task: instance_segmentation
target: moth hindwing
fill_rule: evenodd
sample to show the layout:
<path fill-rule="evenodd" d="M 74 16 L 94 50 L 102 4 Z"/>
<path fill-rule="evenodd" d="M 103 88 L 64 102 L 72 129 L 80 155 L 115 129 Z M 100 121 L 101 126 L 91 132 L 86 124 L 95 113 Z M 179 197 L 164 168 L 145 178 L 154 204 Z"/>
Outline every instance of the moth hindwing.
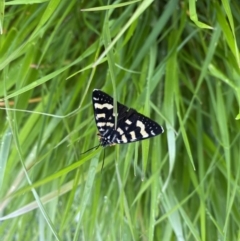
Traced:
<path fill-rule="evenodd" d="M 118 102 L 117 103 L 117 124 L 115 128 L 115 116 L 113 108 L 113 98 L 107 94 L 97 89 L 93 89 L 92 99 L 94 112 L 96 124 L 99 132 L 100 140 L 101 145 L 104 146 L 126 143 L 138 141 L 156 136 L 164 132 L 163 127 L 158 124 L 149 118 L 139 113 L 135 110 L 127 107 Z"/>

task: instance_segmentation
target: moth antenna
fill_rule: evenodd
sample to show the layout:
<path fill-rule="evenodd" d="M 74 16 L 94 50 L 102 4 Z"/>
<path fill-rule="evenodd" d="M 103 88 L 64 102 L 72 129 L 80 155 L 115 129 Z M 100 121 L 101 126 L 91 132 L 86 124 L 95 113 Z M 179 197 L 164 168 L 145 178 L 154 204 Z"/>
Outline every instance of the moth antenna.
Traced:
<path fill-rule="evenodd" d="M 82 153 L 80 153 L 80 155 L 84 154 L 90 151 L 91 151 L 91 150 L 96 148 L 96 150 L 101 146 L 101 142 L 100 144 L 94 147 L 93 147 Z"/>
<path fill-rule="evenodd" d="M 104 148 L 103 157 L 103 161 L 101 169 L 101 173 L 102 171 L 104 166 L 105 156 L 105 150 Z"/>

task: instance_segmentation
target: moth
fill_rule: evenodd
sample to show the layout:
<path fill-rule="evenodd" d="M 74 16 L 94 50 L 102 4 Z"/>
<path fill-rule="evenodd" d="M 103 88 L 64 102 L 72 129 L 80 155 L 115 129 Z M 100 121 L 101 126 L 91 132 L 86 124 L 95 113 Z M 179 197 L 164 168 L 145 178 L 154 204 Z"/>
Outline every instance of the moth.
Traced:
<path fill-rule="evenodd" d="M 112 97 L 100 90 L 94 88 L 92 95 L 92 100 L 96 124 L 99 132 L 100 146 L 104 147 L 113 145 L 118 144 L 130 143 L 134 142 L 139 141 L 153 137 L 163 133 L 164 131 L 163 127 L 154 121 L 147 117 L 141 114 L 135 110 L 117 102 L 117 112 L 115 117 L 114 108 L 114 101 Z M 115 118 L 117 118 L 116 125 L 115 124 Z"/>

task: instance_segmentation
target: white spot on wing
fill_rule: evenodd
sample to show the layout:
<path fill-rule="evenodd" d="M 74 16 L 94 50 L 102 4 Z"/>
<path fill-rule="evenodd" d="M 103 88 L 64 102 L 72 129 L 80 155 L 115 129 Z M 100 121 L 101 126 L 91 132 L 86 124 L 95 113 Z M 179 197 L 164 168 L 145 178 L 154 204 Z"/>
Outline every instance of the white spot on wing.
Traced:
<path fill-rule="evenodd" d="M 99 99 L 100 98 L 93 97 L 94 100 L 98 101 Z"/>
<path fill-rule="evenodd" d="M 124 135 L 122 135 L 121 138 L 124 143 L 127 143 L 128 142 L 126 136 Z"/>
<path fill-rule="evenodd" d="M 118 127 L 117 130 L 121 136 L 123 133 L 124 133 L 122 129 Z"/>
<path fill-rule="evenodd" d="M 133 123 L 131 121 L 127 119 L 125 122 L 126 124 L 131 125 Z"/>
<path fill-rule="evenodd" d="M 103 104 L 95 103 L 94 106 L 96 109 L 104 109 L 102 108 L 112 109 L 113 107 L 113 105 L 106 103 Z"/>
<path fill-rule="evenodd" d="M 106 125 L 112 127 L 114 126 L 114 124 L 109 122 L 107 122 Z"/>
<path fill-rule="evenodd" d="M 136 140 L 136 136 L 134 131 L 132 131 L 129 133 L 131 136 L 131 141 Z"/>
<path fill-rule="evenodd" d="M 151 133 L 152 135 L 156 135 L 152 129 Z"/>
<path fill-rule="evenodd" d="M 147 132 L 145 130 L 145 126 L 141 121 L 137 120 L 136 126 L 140 127 L 140 132 L 143 138 L 144 137 L 145 138 L 149 136 Z"/>
<path fill-rule="evenodd" d="M 102 127 L 106 125 L 106 123 L 104 122 L 98 122 L 97 125 L 98 127 Z"/>
<path fill-rule="evenodd" d="M 106 114 L 104 113 L 100 113 L 102 114 L 97 114 L 96 116 L 97 120 L 99 118 L 106 118 Z"/>

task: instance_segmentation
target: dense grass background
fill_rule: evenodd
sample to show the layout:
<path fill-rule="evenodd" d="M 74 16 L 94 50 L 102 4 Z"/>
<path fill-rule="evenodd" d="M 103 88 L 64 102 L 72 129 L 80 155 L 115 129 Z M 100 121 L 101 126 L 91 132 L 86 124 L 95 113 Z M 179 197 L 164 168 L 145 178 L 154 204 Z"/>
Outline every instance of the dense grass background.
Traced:
<path fill-rule="evenodd" d="M 240 6 L 238 0 L 206 1 L 156 1 L 150 0 L 126 2 L 122 1 L 111 2 L 103 1 L 16 0 L 0 3 L 0 47 L 0 108 L 0 136 L 1 140 L 0 159 L 0 240 L 165 240 L 240 240 L 240 181 L 240 131 L 239 115 L 240 93 L 240 68 L 239 47 Z M 105 164 L 102 172 L 103 148 L 84 154 L 79 154 L 98 144 L 97 131 L 93 115 L 91 97 L 93 88 L 101 89 L 128 106 L 136 109 L 164 126 L 165 132 L 160 136 L 142 142 L 105 148 Z"/>

